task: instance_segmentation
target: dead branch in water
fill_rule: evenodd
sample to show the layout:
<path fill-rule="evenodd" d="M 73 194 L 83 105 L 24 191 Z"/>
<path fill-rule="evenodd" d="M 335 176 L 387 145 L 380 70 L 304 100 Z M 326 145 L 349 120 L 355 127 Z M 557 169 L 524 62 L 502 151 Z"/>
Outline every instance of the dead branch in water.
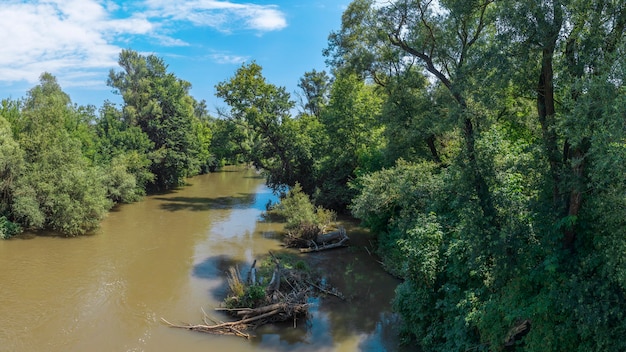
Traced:
<path fill-rule="evenodd" d="M 316 281 L 307 270 L 286 269 L 277 257 L 270 252 L 271 259 L 270 266 L 274 266 L 273 279 L 265 286 L 258 283 L 269 281 L 261 278 L 254 279 L 255 274 L 266 273 L 262 270 L 257 273 L 255 269 L 256 260 L 251 266 L 245 281 L 242 280 L 241 275 L 237 267 L 231 267 L 227 272 L 227 280 L 231 293 L 225 300 L 226 307 L 215 308 L 216 311 L 226 312 L 236 320 L 228 322 L 218 321 L 209 317 L 206 312 L 202 309 L 203 316 L 202 320 L 204 324 L 174 324 L 161 317 L 162 322 L 172 327 L 207 333 L 236 336 L 250 338 L 248 331 L 264 324 L 293 320 L 295 326 L 297 319 L 308 314 L 308 298 L 314 288 L 321 292 L 344 299 L 342 294 L 332 287 L 328 288 L 312 283 Z M 260 297 L 249 298 L 259 293 Z"/>
<path fill-rule="evenodd" d="M 172 327 L 207 333 L 225 335 L 233 335 L 246 338 L 250 338 L 249 334 L 242 332 L 245 330 L 252 329 L 257 326 L 272 322 L 281 321 L 286 321 L 291 317 L 295 317 L 299 315 L 306 314 L 308 308 L 308 304 L 283 303 L 279 303 L 252 309 L 250 308 L 242 308 L 232 309 L 218 308 L 215 310 L 233 312 L 242 318 L 236 321 L 228 322 L 216 323 L 212 325 L 207 324 L 209 318 L 205 312 L 203 320 L 205 324 L 174 324 L 161 317 L 161 320 L 169 326 Z"/>
<path fill-rule="evenodd" d="M 325 234 L 319 233 L 313 236 L 309 232 L 299 236 L 290 233 L 285 236 L 285 246 L 292 248 L 299 248 L 301 253 L 305 253 L 316 252 L 346 246 L 349 239 L 344 228 L 340 227 L 339 229 Z"/>
<path fill-rule="evenodd" d="M 328 234 L 318 236 L 318 240 L 325 242 L 317 242 L 315 247 L 300 248 L 300 253 L 305 253 L 316 252 L 346 246 L 349 239 L 343 227 L 336 231 L 332 232 Z"/>

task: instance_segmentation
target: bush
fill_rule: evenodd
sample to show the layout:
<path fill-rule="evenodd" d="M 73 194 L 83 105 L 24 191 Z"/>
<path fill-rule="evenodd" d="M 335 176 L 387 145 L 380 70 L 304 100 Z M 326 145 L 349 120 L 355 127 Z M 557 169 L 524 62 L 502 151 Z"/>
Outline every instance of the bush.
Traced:
<path fill-rule="evenodd" d="M 290 230 L 305 229 L 309 232 L 311 227 L 317 227 L 321 232 L 336 219 L 336 215 L 333 211 L 319 207 L 316 208 L 312 203 L 308 195 L 303 192 L 300 184 L 296 183 L 295 185 L 279 203 L 273 207 L 270 213 L 283 217 L 286 221 L 286 229 Z"/>
<path fill-rule="evenodd" d="M 0 216 L 0 239 L 7 239 L 14 236 L 14 235 L 18 234 L 22 231 L 21 227 L 17 224 L 10 221 L 4 216 Z"/>

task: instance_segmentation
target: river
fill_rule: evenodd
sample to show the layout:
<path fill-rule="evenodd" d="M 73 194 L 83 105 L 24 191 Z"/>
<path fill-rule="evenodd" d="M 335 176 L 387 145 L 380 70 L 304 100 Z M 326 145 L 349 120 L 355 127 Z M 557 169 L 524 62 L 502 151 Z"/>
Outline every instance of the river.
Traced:
<path fill-rule="evenodd" d="M 277 199 L 253 170 L 229 168 L 222 171 L 189 179 L 189 185 L 173 192 L 149 196 L 140 202 L 116 207 L 93 235 L 74 238 L 66 238 L 42 234 L 0 242 L 0 351 L 393 351 L 397 350 L 397 317 L 390 312 L 390 301 L 398 281 L 386 274 L 365 247 L 370 246 L 368 234 L 351 222 L 344 222 L 351 239 L 352 247 L 308 255 L 308 259 L 322 268 L 327 280 L 349 298 L 345 301 L 332 297 L 312 299 L 311 316 L 294 329 L 292 324 L 266 326 L 258 329 L 251 340 L 229 336 L 217 336 L 166 327 L 159 319 L 164 318 L 172 322 L 202 323 L 202 308 L 219 319 L 227 320 L 225 316 L 212 312 L 226 295 L 225 271 L 232 265 L 246 266 L 271 251 L 282 251 L 280 244 L 281 224 L 265 221 L 260 217 L 267 203 Z"/>

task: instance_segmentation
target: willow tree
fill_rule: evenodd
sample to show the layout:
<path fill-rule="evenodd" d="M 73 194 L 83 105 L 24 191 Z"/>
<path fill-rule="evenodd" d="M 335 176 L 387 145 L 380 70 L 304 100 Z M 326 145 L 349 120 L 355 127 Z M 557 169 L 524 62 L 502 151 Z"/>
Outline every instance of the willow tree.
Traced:
<path fill-rule="evenodd" d="M 15 188 L 15 182 L 20 176 L 23 171 L 24 166 L 24 154 L 19 145 L 14 139 L 9 122 L 2 116 L 6 105 L 8 108 L 9 101 L 3 101 L 3 109 L 0 110 L 0 239 L 4 239 L 12 236 L 19 230 L 19 226 L 10 220 L 15 220 L 15 215 L 12 210 Z"/>
<path fill-rule="evenodd" d="M 619 332 L 624 330 L 623 318 L 625 285 L 624 270 L 626 241 L 624 235 L 624 192 L 626 185 L 624 177 L 624 139 L 625 131 L 623 107 L 625 96 L 623 83 L 626 76 L 623 57 L 625 48 L 626 11 L 622 3 L 614 1 L 553 0 L 524 2 L 501 2 L 498 14 L 500 46 L 509 55 L 501 70 L 503 78 L 515 80 L 520 88 L 534 93 L 536 106 L 535 116 L 541 128 L 542 160 L 545 164 L 543 207 L 537 209 L 536 226 L 541 232 L 541 257 L 548 269 L 542 272 L 528 263 L 531 274 L 526 277 L 525 288 L 540 287 L 520 295 L 510 295 L 489 307 L 504 317 L 511 301 L 516 300 L 518 312 L 533 320 L 535 329 L 525 339 L 529 350 L 621 350 L 625 348 Z M 511 280 L 511 284 L 519 287 L 524 280 Z M 546 312 L 569 312 L 563 315 L 555 314 L 545 315 Z M 609 301 L 610 305 L 600 304 Z"/>
<path fill-rule="evenodd" d="M 14 180 L 11 205 L 11 217 L 26 228 L 37 229 L 49 229 L 68 235 L 76 235 L 85 233 L 95 229 L 112 204 L 107 198 L 102 176 L 99 169 L 91 165 L 83 154 L 81 139 L 72 133 L 81 129 L 68 122 L 80 121 L 82 112 L 72 104 L 68 95 L 62 91 L 54 76 L 45 72 L 40 79 L 40 83 L 29 91 L 18 116 L 13 118 L 19 132 L 16 139 L 24 153 L 24 164 L 21 172 Z"/>
<path fill-rule="evenodd" d="M 381 96 L 386 95 L 380 121 L 385 125 L 384 134 L 386 139 L 395 141 L 388 144 L 385 152 L 385 166 L 392 166 L 397 158 L 403 158 L 407 160 L 420 160 L 427 157 L 437 162 L 442 162 L 442 145 L 446 137 L 446 129 L 449 129 L 450 119 L 444 114 L 437 113 L 436 88 L 427 79 L 418 59 L 409 55 L 403 49 L 389 42 L 389 32 L 383 28 L 385 18 L 380 6 L 376 6 L 374 1 L 359 0 L 351 3 L 343 14 L 341 29 L 329 35 L 329 47 L 323 52 L 327 57 L 327 62 L 339 77 L 341 71 L 357 75 L 366 81 L 375 83 Z"/>

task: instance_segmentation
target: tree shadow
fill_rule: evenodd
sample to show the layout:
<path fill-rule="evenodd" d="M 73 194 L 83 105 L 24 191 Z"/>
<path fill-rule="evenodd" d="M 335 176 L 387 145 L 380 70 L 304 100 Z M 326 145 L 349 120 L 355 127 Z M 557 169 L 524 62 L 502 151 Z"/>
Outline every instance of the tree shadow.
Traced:
<path fill-rule="evenodd" d="M 241 268 L 242 263 L 235 260 L 231 257 L 224 255 L 219 255 L 206 258 L 205 260 L 193 266 L 192 275 L 197 278 L 214 280 L 218 279 L 223 282 L 209 292 L 210 295 L 219 299 L 222 299 L 226 297 L 228 293 L 228 286 L 226 278 L 226 273 L 230 267 L 239 265 Z"/>
<path fill-rule="evenodd" d="M 258 175 L 247 175 L 242 178 L 246 179 L 265 179 L 265 176 L 260 174 L 256 174 Z"/>
<path fill-rule="evenodd" d="M 227 209 L 235 207 L 239 208 L 243 205 L 254 204 L 256 196 L 254 193 L 246 194 L 240 193 L 239 195 L 235 196 L 208 198 L 209 197 L 154 197 L 158 200 L 165 202 L 159 206 L 165 210 L 173 212 L 180 211 L 205 211 L 221 209 Z"/>

